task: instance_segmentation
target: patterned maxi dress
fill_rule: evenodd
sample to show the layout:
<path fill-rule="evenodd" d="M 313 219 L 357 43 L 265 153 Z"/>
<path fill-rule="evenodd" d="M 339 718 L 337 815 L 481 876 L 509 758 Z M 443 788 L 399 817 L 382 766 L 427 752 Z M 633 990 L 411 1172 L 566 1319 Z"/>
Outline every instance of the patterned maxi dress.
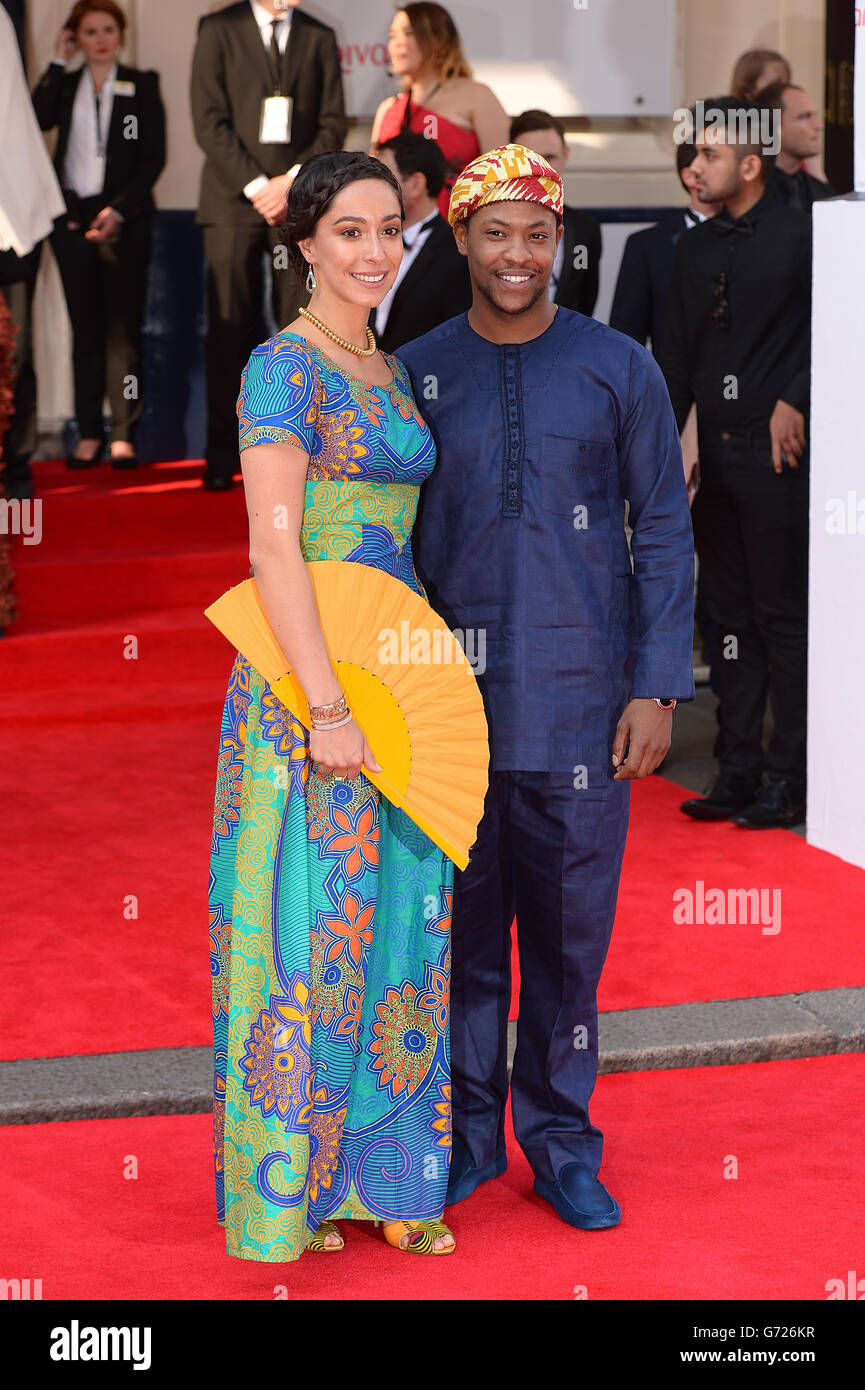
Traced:
<path fill-rule="evenodd" d="M 451 1153 L 448 1013 L 453 865 L 419 828 L 362 776 L 343 783 L 311 771 L 307 734 L 239 653 L 231 671 L 220 731 L 209 892 L 214 1043 L 214 1154 L 218 1220 L 225 1225 L 228 1254 L 271 1263 L 297 1259 L 322 1219 L 428 1219 L 442 1214 Z M 241 448 L 263 442 L 291 442 L 310 453 L 301 539 L 304 558 L 352 561 L 379 567 L 422 595 L 409 544 L 421 484 L 435 465 L 435 444 L 413 401 L 407 371 L 397 359 L 386 355 L 395 382 L 376 388 L 342 372 L 320 349 L 285 331 L 254 350 L 244 372 L 238 404 Z"/>

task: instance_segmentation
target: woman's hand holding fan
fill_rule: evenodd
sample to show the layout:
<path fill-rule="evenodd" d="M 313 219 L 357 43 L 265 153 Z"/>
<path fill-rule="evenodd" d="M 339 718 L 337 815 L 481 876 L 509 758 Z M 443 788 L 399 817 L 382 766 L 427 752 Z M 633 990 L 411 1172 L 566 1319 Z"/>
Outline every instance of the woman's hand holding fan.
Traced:
<path fill-rule="evenodd" d="M 324 773 L 333 773 L 336 777 L 355 779 L 363 768 L 371 771 L 382 772 L 357 721 L 353 718 L 349 723 L 334 730 L 311 728 L 309 737 L 311 761 Z"/>
<path fill-rule="evenodd" d="M 329 660 L 353 719 L 336 730 L 310 729 L 310 758 L 336 770 L 362 771 L 395 806 L 400 808 L 463 870 L 482 815 L 488 781 L 489 743 L 482 698 L 473 672 L 457 639 L 424 599 L 388 573 L 353 561 L 306 562 Z M 311 724 L 309 705 L 299 681 L 289 669 L 252 578 L 227 592 L 205 614 L 262 675 L 276 696 L 309 729 Z"/>

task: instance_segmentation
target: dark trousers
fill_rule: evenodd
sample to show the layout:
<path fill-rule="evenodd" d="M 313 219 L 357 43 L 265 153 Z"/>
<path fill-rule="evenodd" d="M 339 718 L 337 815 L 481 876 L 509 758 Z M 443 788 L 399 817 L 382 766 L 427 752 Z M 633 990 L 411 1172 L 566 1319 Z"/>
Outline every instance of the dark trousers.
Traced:
<path fill-rule="evenodd" d="M 720 694 L 720 672 L 721 652 L 720 633 L 716 624 L 709 615 L 706 605 L 703 580 L 701 571 L 697 581 L 695 601 L 695 617 L 702 641 L 701 653 L 703 662 L 709 667 L 709 686 L 716 696 Z"/>
<path fill-rule="evenodd" d="M 33 356 L 32 306 L 42 247 L 41 241 L 27 256 L 19 257 L 11 250 L 0 253 L 0 288 L 17 329 L 12 348 L 12 369 L 15 375 L 13 390 L 13 414 L 5 436 L 0 439 L 0 456 L 3 460 L 5 489 L 9 496 L 28 495 L 32 492 L 32 474 L 30 459 L 35 446 L 37 425 L 37 392 Z"/>
<path fill-rule="evenodd" d="M 799 468 L 774 473 L 767 439 L 732 434 L 700 437 L 701 485 L 693 504 L 692 516 L 707 610 L 719 629 L 722 652 L 720 666 L 721 770 L 745 778 L 759 778 L 763 767 L 762 730 L 768 696 L 774 726 L 765 757 L 765 769 L 771 779 L 787 779 L 800 789 L 805 789 L 806 727 L 807 594 L 809 482 L 806 455 Z"/>
<path fill-rule="evenodd" d="M 101 438 L 103 433 L 103 401 L 107 387 L 112 419 L 112 440 L 132 442 L 143 410 L 140 341 L 152 234 L 151 217 L 132 218 L 121 226 L 117 239 L 95 244 L 85 240 L 84 231 L 105 204 L 102 197 L 81 199 L 75 207 L 80 230 L 69 229 L 66 217 L 57 221 L 51 242 L 58 263 L 72 327 L 75 412 L 81 438 Z"/>
<path fill-rule="evenodd" d="M 604 1136 L 589 1120 L 588 1105 L 596 1081 L 598 1057 L 597 988 L 610 940 L 628 821 L 629 785 L 610 781 L 599 788 L 576 790 L 570 777 L 555 772 L 492 772 L 479 834 L 467 870 L 455 874 L 452 927 L 451 1058 L 453 1095 L 453 1132 L 468 1149 L 474 1166 L 483 1169 L 505 1155 L 504 1114 L 508 1088 L 506 1047 L 510 989 L 510 928 L 516 910 L 521 981 L 517 1045 L 510 1083 L 515 1135 L 537 1177 L 552 1183 L 563 1166 L 578 1159 L 598 1174 Z"/>
<path fill-rule="evenodd" d="M 204 244 L 208 265 L 208 325 L 206 345 L 207 407 L 208 418 L 206 456 L 208 473 L 231 476 L 239 467 L 236 406 L 242 373 L 251 352 L 260 340 L 257 336 L 263 301 L 263 254 L 278 245 L 278 229 L 261 221 L 260 225 L 210 225 L 204 227 Z M 274 268 L 272 286 L 272 309 L 279 330 L 296 318 L 299 306 L 307 303 L 309 297 L 291 267 Z"/>

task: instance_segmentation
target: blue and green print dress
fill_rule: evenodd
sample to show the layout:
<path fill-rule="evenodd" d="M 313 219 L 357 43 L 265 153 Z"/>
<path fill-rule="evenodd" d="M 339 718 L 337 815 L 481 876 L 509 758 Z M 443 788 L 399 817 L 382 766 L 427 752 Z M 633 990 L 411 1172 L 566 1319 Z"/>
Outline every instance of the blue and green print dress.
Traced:
<path fill-rule="evenodd" d="M 218 1219 L 225 1227 L 229 1255 L 274 1263 L 297 1259 L 322 1219 L 430 1219 L 443 1213 L 451 1146 L 448 1014 L 453 865 L 421 830 L 362 776 L 344 783 L 311 770 L 307 733 L 240 653 L 231 670 L 220 731 L 209 890 L 214 1041 L 214 1156 Z M 282 332 L 254 350 L 244 371 L 238 404 L 240 449 L 264 442 L 294 444 L 310 454 L 301 540 L 304 559 L 357 562 L 383 569 L 422 595 L 409 544 L 421 485 L 434 468 L 436 447 L 414 403 L 406 368 L 386 354 L 394 379 L 388 387 L 371 386 L 341 371 L 327 355 L 298 335 Z"/>

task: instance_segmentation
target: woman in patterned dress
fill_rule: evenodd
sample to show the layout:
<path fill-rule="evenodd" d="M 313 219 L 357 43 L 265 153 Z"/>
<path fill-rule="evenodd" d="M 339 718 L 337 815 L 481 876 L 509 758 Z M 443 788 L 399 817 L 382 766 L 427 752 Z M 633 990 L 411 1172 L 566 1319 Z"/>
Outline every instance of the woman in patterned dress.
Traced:
<path fill-rule="evenodd" d="M 300 171 L 291 190 L 283 236 L 290 255 L 315 284 L 308 312 L 252 352 L 243 375 L 238 406 L 241 458 L 250 528 L 250 556 L 262 602 L 290 666 L 324 726 L 307 733 L 240 653 L 233 664 L 221 724 L 209 894 L 215 1052 L 214 1149 L 218 1214 L 231 1256 L 262 1261 L 293 1261 L 306 1249 L 342 1249 L 336 1217 L 381 1222 L 389 1245 L 421 1253 L 452 1252 L 454 1237 L 441 1222 L 450 1160 L 450 1075 L 448 1005 L 453 865 L 422 831 L 367 780 L 362 769 L 378 767 L 360 727 L 324 711 L 342 695 L 327 657 L 305 561 L 324 559 L 375 565 L 423 595 L 411 559 L 411 533 L 421 484 L 435 465 L 435 444 L 415 405 L 405 367 L 389 354 L 361 355 L 368 316 L 390 287 L 401 261 L 403 212 L 398 184 L 385 165 L 365 154 L 346 152 L 316 156 Z"/>

